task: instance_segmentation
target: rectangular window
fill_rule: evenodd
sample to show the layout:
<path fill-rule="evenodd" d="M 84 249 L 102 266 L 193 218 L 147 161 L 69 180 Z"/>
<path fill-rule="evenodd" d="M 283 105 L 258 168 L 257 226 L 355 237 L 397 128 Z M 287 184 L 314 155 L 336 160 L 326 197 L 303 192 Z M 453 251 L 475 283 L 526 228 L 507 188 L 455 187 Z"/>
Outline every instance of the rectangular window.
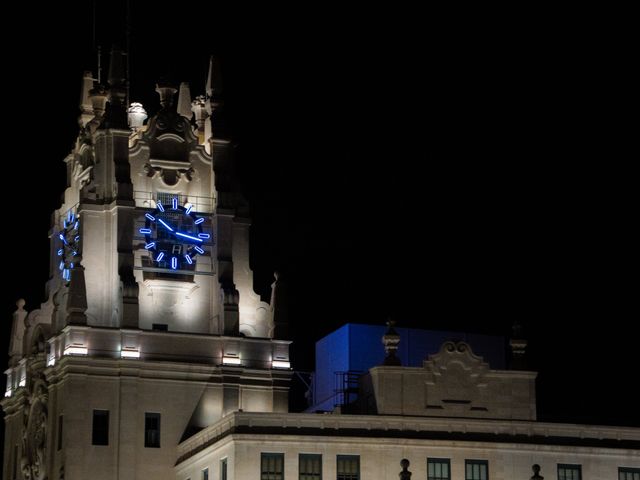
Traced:
<path fill-rule="evenodd" d="M 356 455 L 337 455 L 337 480 L 360 480 L 360 457 Z"/>
<path fill-rule="evenodd" d="M 209 480 L 209 470 L 208 468 L 204 468 L 202 472 L 202 480 Z"/>
<path fill-rule="evenodd" d="M 558 480 L 581 480 L 581 465 L 558 464 Z"/>
<path fill-rule="evenodd" d="M 261 453 L 261 480 L 284 480 L 284 453 Z"/>
<path fill-rule="evenodd" d="M 227 458 L 223 458 L 220 462 L 220 480 L 227 480 Z"/>
<path fill-rule="evenodd" d="M 465 480 L 488 480 L 488 462 L 485 460 L 465 460 L 465 469 L 466 473 Z"/>
<path fill-rule="evenodd" d="M 428 480 L 450 480 L 450 459 L 432 458 L 427 458 L 427 470 Z"/>
<path fill-rule="evenodd" d="M 63 415 L 59 415 L 58 419 L 57 432 L 57 449 L 59 452 L 62 448 L 63 440 Z"/>
<path fill-rule="evenodd" d="M 640 480 L 640 468 L 635 468 L 619 467 L 619 480 Z"/>
<path fill-rule="evenodd" d="M 92 445 L 105 446 L 109 444 L 109 410 L 93 410 L 92 439 Z"/>
<path fill-rule="evenodd" d="M 640 468 L 636 468 L 620 467 L 618 470 L 618 480 L 640 480 Z"/>
<path fill-rule="evenodd" d="M 318 454 L 299 454 L 299 480 L 322 480 L 322 455 Z"/>
<path fill-rule="evenodd" d="M 145 412 L 145 447 L 150 448 L 160 448 L 160 425 L 161 415 L 158 413 L 151 413 Z"/>

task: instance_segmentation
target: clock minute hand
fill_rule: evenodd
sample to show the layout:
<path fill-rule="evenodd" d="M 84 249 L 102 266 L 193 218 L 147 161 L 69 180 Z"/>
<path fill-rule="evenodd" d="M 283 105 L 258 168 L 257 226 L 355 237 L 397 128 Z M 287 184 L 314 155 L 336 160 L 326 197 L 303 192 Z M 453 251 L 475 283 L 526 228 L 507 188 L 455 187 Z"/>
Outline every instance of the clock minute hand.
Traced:
<path fill-rule="evenodd" d="M 192 240 L 202 243 L 203 241 L 202 239 L 189 235 L 179 232 L 175 232 L 175 235 Z"/>
<path fill-rule="evenodd" d="M 158 222 L 160 223 L 166 228 L 170 231 L 172 232 L 175 230 L 172 228 L 166 223 L 161 219 L 158 218 Z"/>

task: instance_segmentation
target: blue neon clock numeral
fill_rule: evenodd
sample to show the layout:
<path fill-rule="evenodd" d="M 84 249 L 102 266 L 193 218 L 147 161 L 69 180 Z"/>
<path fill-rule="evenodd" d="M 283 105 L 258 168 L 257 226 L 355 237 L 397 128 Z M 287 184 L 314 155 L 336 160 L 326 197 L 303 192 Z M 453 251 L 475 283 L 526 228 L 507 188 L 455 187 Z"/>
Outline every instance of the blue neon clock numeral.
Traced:
<path fill-rule="evenodd" d="M 164 257 L 165 256 L 164 252 L 160 252 L 156 258 L 156 261 L 160 262 Z"/>
<path fill-rule="evenodd" d="M 68 281 L 70 280 L 70 270 L 68 269 L 64 269 L 63 272 L 63 278 Z"/>
<path fill-rule="evenodd" d="M 205 253 L 203 249 L 198 246 L 195 246 L 194 248 L 198 253 L 203 254 Z"/>
<path fill-rule="evenodd" d="M 177 257 L 172 257 L 171 260 L 171 268 L 175 270 L 176 269 L 177 269 L 178 264 Z"/>
<path fill-rule="evenodd" d="M 203 223 L 204 222 L 204 218 L 202 217 L 195 220 L 194 224 L 198 225 L 199 224 Z"/>
<path fill-rule="evenodd" d="M 146 212 L 145 217 L 152 221 L 155 221 L 156 220 L 155 217 L 148 213 L 147 214 Z"/>
<path fill-rule="evenodd" d="M 189 204 L 188 205 L 186 209 L 185 214 L 189 215 L 193 208 L 193 205 Z"/>
<path fill-rule="evenodd" d="M 161 204 L 163 203 L 158 202 L 157 205 L 157 209 L 162 212 L 166 211 L 165 210 L 163 205 Z"/>
<path fill-rule="evenodd" d="M 62 256 L 64 251 L 63 249 L 59 249 L 57 252 L 58 257 L 59 256 Z"/>
<path fill-rule="evenodd" d="M 199 237 L 203 239 L 208 239 L 210 238 L 210 234 L 206 233 L 199 233 L 198 236 Z"/>
<path fill-rule="evenodd" d="M 62 270 L 63 270 L 65 265 L 64 261 L 61 261 L 59 265 L 59 269 Z"/>
<path fill-rule="evenodd" d="M 193 264 L 193 260 L 191 259 L 190 255 L 187 254 L 185 255 L 184 256 L 186 260 L 190 265 Z"/>
<path fill-rule="evenodd" d="M 177 210 L 178 208 L 178 201 L 177 197 L 173 197 L 175 198 L 172 198 L 172 208 L 173 210 Z"/>
<path fill-rule="evenodd" d="M 151 234 L 151 229 L 146 228 L 142 228 L 138 231 L 142 234 Z"/>
<path fill-rule="evenodd" d="M 157 245 L 156 244 L 155 242 L 151 242 L 151 243 L 146 244 L 144 248 L 148 250 L 153 248 Z"/>

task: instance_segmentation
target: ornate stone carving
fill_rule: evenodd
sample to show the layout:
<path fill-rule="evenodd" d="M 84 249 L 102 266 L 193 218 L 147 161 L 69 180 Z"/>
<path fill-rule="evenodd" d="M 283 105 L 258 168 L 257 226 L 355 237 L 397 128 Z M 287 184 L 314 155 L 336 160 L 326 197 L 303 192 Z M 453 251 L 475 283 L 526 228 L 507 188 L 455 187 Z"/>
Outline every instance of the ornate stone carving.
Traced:
<path fill-rule="evenodd" d="M 23 431 L 21 467 L 24 480 L 48 480 L 46 469 L 46 458 L 48 411 L 48 391 L 45 379 L 41 377 L 32 381 L 24 408 L 24 427 Z"/>
<path fill-rule="evenodd" d="M 425 363 L 425 368 L 428 372 L 426 384 L 426 392 L 427 408 L 455 408 L 465 410 L 471 409 L 473 410 L 484 409 L 487 383 L 485 377 L 489 370 L 489 366 L 482 359 L 473 354 L 469 345 L 463 342 L 454 343 L 450 341 L 443 344 L 438 354 L 432 356 Z"/>

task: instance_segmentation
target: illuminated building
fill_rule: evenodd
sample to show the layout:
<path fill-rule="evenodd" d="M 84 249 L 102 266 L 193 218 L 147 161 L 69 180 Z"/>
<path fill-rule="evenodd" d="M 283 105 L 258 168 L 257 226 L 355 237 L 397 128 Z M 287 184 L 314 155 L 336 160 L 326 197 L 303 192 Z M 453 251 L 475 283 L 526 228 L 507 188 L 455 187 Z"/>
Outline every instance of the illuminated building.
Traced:
<path fill-rule="evenodd" d="M 400 339 L 392 330 L 384 335 L 386 356 L 357 379 L 355 401 L 320 408 L 326 413 L 288 413 L 288 391 L 292 368 L 285 324 L 277 307 L 279 280 L 273 283 L 271 302 L 263 302 L 253 291 L 249 257 L 249 208 L 235 186 L 230 142 L 215 129 L 222 106 L 211 69 L 204 96 L 191 100 L 188 86 L 181 84 L 177 101 L 172 85 L 158 84 L 161 110 L 145 124 L 146 111 L 140 104 L 126 105 L 121 53 L 113 51 L 107 86 L 97 85 L 90 73 L 84 76 L 79 135 L 72 153 L 66 158 L 68 183 L 61 208 L 55 209 L 50 232 L 50 279 L 46 287 L 48 298 L 40 308 L 27 313 L 21 301 L 14 315 L 7 386 L 2 404 L 5 415 L 4 479 L 187 480 L 375 479 L 412 478 L 484 480 L 529 479 L 536 464 L 545 478 L 638 480 L 640 429 L 536 422 L 535 373 L 491 366 L 473 352 L 474 343 L 443 341 L 422 364 L 403 366 L 397 351 Z M 366 351 L 376 347 L 362 338 L 360 346 Z M 339 357 L 341 346 L 324 352 Z"/>

